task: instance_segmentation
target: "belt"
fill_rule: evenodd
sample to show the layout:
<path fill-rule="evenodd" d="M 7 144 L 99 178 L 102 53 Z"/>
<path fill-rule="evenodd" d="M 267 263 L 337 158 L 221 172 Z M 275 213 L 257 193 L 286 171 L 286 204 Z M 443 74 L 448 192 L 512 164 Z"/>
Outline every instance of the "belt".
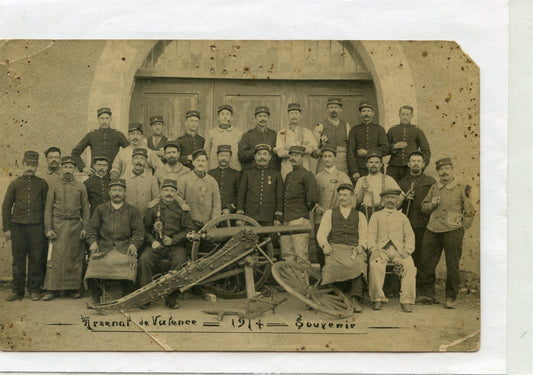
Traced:
<path fill-rule="evenodd" d="M 76 221 L 74 220 L 79 220 L 82 218 L 78 215 L 74 216 L 70 215 L 57 214 L 53 214 L 53 218 L 54 217 L 64 220 L 71 220 Z"/>

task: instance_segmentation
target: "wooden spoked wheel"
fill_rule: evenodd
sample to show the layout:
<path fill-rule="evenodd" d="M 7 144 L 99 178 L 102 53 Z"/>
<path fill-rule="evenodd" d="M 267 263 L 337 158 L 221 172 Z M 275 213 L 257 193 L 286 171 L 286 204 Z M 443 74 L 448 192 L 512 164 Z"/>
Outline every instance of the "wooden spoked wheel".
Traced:
<path fill-rule="evenodd" d="M 291 261 L 281 261 L 276 263 L 272 267 L 272 274 L 277 282 L 290 294 L 294 296 L 307 305 L 317 310 L 328 314 L 338 318 L 346 318 L 353 315 L 353 307 L 349 299 L 337 288 L 330 286 L 320 286 L 320 273 L 311 269 L 311 266 Z"/>
<path fill-rule="evenodd" d="M 241 298 L 246 297 L 246 287 L 244 273 L 244 260 L 240 260 L 222 270 L 208 280 L 201 286 L 206 290 L 222 298 Z M 198 233 L 203 233 L 207 232 L 211 229 L 225 227 L 260 227 L 261 225 L 255 220 L 245 215 L 237 214 L 229 214 L 214 219 L 205 224 Z M 253 267 L 253 272 L 256 291 L 260 290 L 270 276 L 271 272 L 271 263 L 260 252 L 256 251 L 251 254 Z M 228 238 L 219 242 L 198 240 L 192 242 L 191 259 L 194 261 L 202 257 L 211 255 L 224 246 Z M 260 249 L 272 260 L 274 251 L 271 241 Z M 259 240 L 264 240 L 266 236 Z"/>

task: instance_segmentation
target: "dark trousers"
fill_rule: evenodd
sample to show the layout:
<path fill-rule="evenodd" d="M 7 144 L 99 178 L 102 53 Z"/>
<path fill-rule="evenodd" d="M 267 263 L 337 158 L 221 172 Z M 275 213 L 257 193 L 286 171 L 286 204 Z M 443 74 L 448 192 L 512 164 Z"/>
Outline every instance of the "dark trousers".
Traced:
<path fill-rule="evenodd" d="M 165 246 L 158 249 L 154 249 L 150 247 L 146 247 L 141 255 L 139 260 L 138 279 L 139 286 L 141 287 L 151 282 L 154 269 L 162 259 L 169 259 L 171 264 L 171 269 L 176 269 L 181 265 L 187 261 L 187 253 L 185 248 L 181 246 Z"/>
<path fill-rule="evenodd" d="M 354 296 L 358 297 L 362 299 L 363 297 L 363 276 L 361 275 L 353 279 L 339 282 L 334 282 L 333 285 L 340 289 L 343 293 L 350 297 L 350 296 Z"/>
<path fill-rule="evenodd" d="M 102 279 L 95 279 L 91 278 L 87 280 L 87 285 L 90 292 L 92 296 L 95 301 L 99 300 L 103 293 L 103 284 L 108 280 Z M 134 286 L 131 280 L 110 280 L 113 281 L 120 281 L 121 286 L 122 290 L 122 296 L 125 296 L 134 291 Z M 109 298 L 110 301 L 113 298 Z"/>
<path fill-rule="evenodd" d="M 24 296 L 26 285 L 30 292 L 39 292 L 44 278 L 43 255 L 42 256 L 45 241 L 43 224 L 22 224 L 12 223 L 11 229 L 13 268 L 13 291 Z M 28 271 L 26 274 L 26 262 L 28 259 Z"/>
<path fill-rule="evenodd" d="M 406 176 L 410 173 L 409 167 L 407 166 L 398 166 L 388 165 L 387 168 L 386 174 L 392 177 L 397 181 L 398 181 Z"/>
<path fill-rule="evenodd" d="M 424 235 L 426 228 L 413 228 L 413 229 L 415 236 L 415 249 L 411 256 L 414 262 L 416 268 L 418 269 L 420 264 L 420 255 L 422 251 L 422 247 Z"/>
<path fill-rule="evenodd" d="M 440 233 L 436 233 L 426 229 L 424 234 L 422 247 L 420 257 L 420 264 L 418 272 L 418 294 L 421 296 L 434 297 L 435 293 L 435 270 L 444 249 L 447 270 L 446 289 L 446 296 L 456 300 L 458 289 L 460 284 L 459 269 L 459 265 L 462 253 L 462 245 L 464 234 L 464 228 L 460 228 L 452 231 Z"/>
<path fill-rule="evenodd" d="M 325 262 L 325 255 L 323 251 L 322 247 L 319 246 L 317 240 L 316 242 L 316 233 L 318 233 L 319 225 L 321 224 L 314 224 L 315 226 L 314 230 L 315 236 L 315 237 L 311 238 L 310 239 L 310 245 L 312 241 L 315 245 L 316 251 L 317 260 L 320 265 L 320 269 L 324 268 Z"/>

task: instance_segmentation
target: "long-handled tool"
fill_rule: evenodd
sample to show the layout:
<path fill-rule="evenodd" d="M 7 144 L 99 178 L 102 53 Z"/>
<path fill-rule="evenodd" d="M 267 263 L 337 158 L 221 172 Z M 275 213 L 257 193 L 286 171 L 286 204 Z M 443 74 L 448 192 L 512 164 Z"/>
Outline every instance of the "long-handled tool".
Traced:
<path fill-rule="evenodd" d="M 407 217 L 409 214 L 410 208 L 412 200 L 413 199 L 408 199 L 408 201 L 405 214 Z M 414 195 L 414 188 L 415 184 L 414 180 L 411 184 L 410 189 L 408 193 L 413 193 Z"/>

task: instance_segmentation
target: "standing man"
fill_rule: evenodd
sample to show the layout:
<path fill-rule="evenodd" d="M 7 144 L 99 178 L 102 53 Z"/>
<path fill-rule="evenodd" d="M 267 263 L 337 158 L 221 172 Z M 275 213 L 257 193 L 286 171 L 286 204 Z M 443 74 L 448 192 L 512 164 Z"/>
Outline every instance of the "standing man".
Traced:
<path fill-rule="evenodd" d="M 191 170 L 194 168 L 192 164 L 192 153 L 196 150 L 204 148 L 205 142 L 205 138 L 198 134 L 198 130 L 200 118 L 200 113 L 195 110 L 190 110 L 186 112 L 185 119 L 186 133 L 178 138 L 176 142 L 180 145 L 181 155 L 179 158 L 179 162 Z"/>
<path fill-rule="evenodd" d="M 160 198 L 160 193 L 156 178 L 146 170 L 145 165 L 149 154 L 145 148 L 135 148 L 132 153 L 132 165 L 129 170 L 127 170 L 123 176 L 127 188 L 125 198 L 126 202 L 139 210 L 142 216 L 147 208 L 154 205 Z"/>
<path fill-rule="evenodd" d="M 85 247 L 83 241 L 86 236 L 86 230 L 90 217 L 90 211 L 86 187 L 83 183 L 74 180 L 74 174 L 76 163 L 71 156 L 64 156 L 61 161 L 62 175 L 60 183 L 53 184 L 48 191 L 46 202 L 44 219 L 46 236 L 52 243 L 52 254 L 47 254 L 50 258 L 44 282 L 44 288 L 47 292 L 43 299 L 48 301 L 58 297 L 60 291 L 70 291 L 71 298 L 80 298 L 80 290 L 82 279 L 82 272 L 85 256 Z"/>
<path fill-rule="evenodd" d="M 350 132 L 351 125 L 344 120 L 340 118 L 342 111 L 342 98 L 328 98 L 327 105 L 328 118 L 316 125 L 314 133 L 319 149 L 315 154 L 317 158 L 320 154 L 320 149 L 326 146 L 335 149 L 337 153 L 336 166 L 340 171 L 348 174 L 348 163 L 347 159 L 348 145 L 348 136 Z M 319 173 L 324 167 L 322 162 L 319 158 L 316 173 Z"/>
<path fill-rule="evenodd" d="M 163 116 L 157 115 L 149 118 L 152 135 L 148 138 L 147 143 L 148 148 L 156 153 L 159 158 L 161 158 L 164 156 L 164 152 L 163 148 L 167 141 L 167 137 L 162 134 L 163 127 L 164 125 L 164 121 Z"/>
<path fill-rule="evenodd" d="M 337 286 L 351 298 L 356 313 L 362 312 L 363 286 L 363 279 L 367 280 L 367 255 L 366 251 L 367 223 L 364 215 L 353 207 L 354 193 L 354 186 L 350 183 L 342 183 L 336 188 L 339 206 L 326 210 L 317 233 L 317 241 L 326 256 L 322 274 L 322 284 L 333 283 Z"/>
<path fill-rule="evenodd" d="M 284 209 L 283 216 L 285 225 L 295 225 L 310 224 L 309 218 L 310 212 L 315 206 L 319 200 L 317 184 L 314 175 L 302 166 L 305 149 L 303 146 L 292 146 L 289 151 L 290 159 L 293 169 L 286 177 L 283 197 Z M 280 241 L 281 253 L 284 260 L 290 260 L 302 262 L 301 258 L 309 260 L 308 252 L 309 238 L 309 233 L 298 234 L 281 236 Z"/>
<path fill-rule="evenodd" d="M 240 181 L 241 173 L 228 166 L 231 158 L 232 152 L 230 145 L 219 145 L 217 151 L 218 167 L 207 172 L 217 181 L 220 192 L 221 200 L 222 214 L 225 215 L 236 212 L 237 207 L 237 195 Z"/>
<path fill-rule="evenodd" d="M 408 160 L 409 174 L 399 181 L 398 183 L 406 196 L 402 206 L 402 209 L 408 218 L 415 233 L 415 251 L 411 254 L 415 265 L 419 269 L 421 249 L 424 235 L 429 219 L 430 215 L 422 212 L 421 205 L 423 200 L 426 196 L 431 186 L 436 182 L 434 178 L 426 175 L 423 172 L 425 165 L 423 154 L 419 151 L 414 151 L 409 156 Z"/>
<path fill-rule="evenodd" d="M 60 168 L 61 166 L 61 150 L 57 147 L 53 146 L 49 148 L 44 152 L 47 165 L 47 169 L 43 176 L 49 187 L 53 182 L 58 182 L 61 178 Z"/>
<path fill-rule="evenodd" d="M 43 278 L 44 262 L 43 252 L 45 244 L 44 237 L 43 219 L 48 186 L 45 180 L 34 175 L 38 165 L 39 154 L 34 151 L 25 151 L 22 163 L 24 174 L 13 181 L 9 185 L 2 206 L 2 214 L 3 230 L 6 240 L 12 239 L 12 255 L 13 289 L 11 294 L 7 297 L 5 301 L 14 301 L 23 298 L 27 286 L 32 301 L 40 300 L 40 289 Z M 28 269 L 26 273 L 26 263 L 28 263 Z"/>
<path fill-rule="evenodd" d="M 206 151 L 202 149 L 193 152 L 193 163 L 194 169 L 192 172 L 185 175 L 177 182 L 177 195 L 186 202 L 190 211 L 193 222 L 200 228 L 209 221 L 221 215 L 221 205 L 220 194 L 217 182 L 213 177 L 207 174 L 208 160 Z"/>
<path fill-rule="evenodd" d="M 240 183 L 237 196 L 237 213 L 244 214 L 251 217 L 264 226 L 269 226 L 274 224 L 280 225 L 283 220 L 282 214 L 283 208 L 283 181 L 280 172 L 269 165 L 272 154 L 271 146 L 267 144 L 259 144 L 255 146 L 255 167 L 244 171 Z"/>
<path fill-rule="evenodd" d="M 415 303 L 416 291 L 416 270 L 411 255 L 414 250 L 415 242 L 414 233 L 406 216 L 397 209 L 401 190 L 389 189 L 380 193 L 384 201 L 385 209 L 376 213 L 371 217 L 368 227 L 368 247 L 370 254 L 369 294 L 375 310 L 381 310 L 383 302 L 388 301 L 383 292 L 383 287 L 388 261 L 396 264 L 396 268 L 400 270 L 401 284 L 400 302 L 402 310 L 407 313 L 412 312 L 411 305 Z"/>
<path fill-rule="evenodd" d="M 362 176 L 366 176 L 369 172 L 366 163 L 366 159 L 369 153 L 374 152 L 379 152 L 383 157 L 389 154 L 389 143 L 384 129 L 380 124 L 373 123 L 374 111 L 374 107 L 369 104 L 361 104 L 359 108 L 361 119 L 361 123 L 353 127 L 350 131 L 348 139 L 348 162 L 350 173 L 350 177 L 355 181 Z"/>
<path fill-rule="evenodd" d="M 436 169 L 440 180 L 432 186 L 422 203 L 422 212 L 431 215 L 424 235 L 420 258 L 419 277 L 419 286 L 420 302 L 427 303 L 434 303 L 435 289 L 435 270 L 444 249 L 447 271 L 446 286 L 446 298 L 445 307 L 449 309 L 455 308 L 455 302 L 460 282 L 459 271 L 459 264 L 462 253 L 462 244 L 465 230 L 471 227 L 475 215 L 475 211 L 471 201 L 471 187 L 458 182 L 454 177 L 452 161 L 449 157 L 436 161 Z"/>
<path fill-rule="evenodd" d="M 87 191 L 90 207 L 91 217 L 96 207 L 110 199 L 109 194 L 109 175 L 108 171 L 109 167 L 109 159 L 105 156 L 97 155 L 93 157 L 93 170 L 96 172 L 86 180 L 84 182 Z"/>
<path fill-rule="evenodd" d="M 275 153 L 282 159 L 281 164 L 281 171 L 283 179 L 293 169 L 289 160 L 289 150 L 291 146 L 299 145 L 305 147 L 305 153 L 303 163 L 303 167 L 309 170 L 311 166 L 310 161 L 312 155 L 317 151 L 318 147 L 317 143 L 311 131 L 303 127 L 299 122 L 301 115 L 301 105 L 298 103 L 290 103 L 288 107 L 289 127 L 278 132 L 276 142 Z"/>
<path fill-rule="evenodd" d="M 172 179 L 177 181 L 184 175 L 190 172 L 189 168 L 185 167 L 180 161 L 181 148 L 180 144 L 175 141 L 169 141 L 164 145 L 165 159 L 168 162 L 157 169 L 154 175 L 160 186 L 165 179 Z"/>
<path fill-rule="evenodd" d="M 415 125 L 411 124 L 411 120 L 413 116 L 413 106 L 405 105 L 399 109 L 400 124 L 396 125 L 389 129 L 387 136 L 390 147 L 391 156 L 387 168 L 387 173 L 397 181 L 408 175 L 410 169 L 408 165 L 409 155 L 415 151 L 420 151 L 423 157 L 425 165 L 429 165 L 431 153 L 429 144 L 423 131 Z"/>
<path fill-rule="evenodd" d="M 93 155 L 104 155 L 110 160 L 110 164 L 112 164 L 121 147 L 126 147 L 130 144 L 123 133 L 115 129 L 110 128 L 112 114 L 110 109 L 105 107 L 97 110 L 97 115 L 99 126 L 99 128 L 91 131 L 78 143 L 72 151 L 72 157 L 76 163 L 79 170 L 90 175 L 94 174 L 94 170 L 86 165 L 81 158 L 81 155 L 87 147 L 90 147 L 91 153 Z"/>
<path fill-rule="evenodd" d="M 259 144 L 269 144 L 273 150 L 276 146 L 276 132 L 267 126 L 271 115 L 267 106 L 256 106 L 254 116 L 255 114 L 256 127 L 244 133 L 238 145 L 238 158 L 244 170 L 253 168 L 255 164 L 255 146 Z M 276 154 L 270 159 L 270 166 L 278 170 L 280 169 L 280 162 Z"/>
<path fill-rule="evenodd" d="M 128 137 L 131 144 L 119 151 L 113 163 L 110 174 L 111 179 L 116 179 L 123 176 L 128 171 L 131 169 L 132 159 L 132 154 L 134 149 L 141 148 L 143 147 L 143 125 L 140 123 L 129 123 Z M 161 161 L 155 152 L 151 150 L 147 150 L 147 156 L 145 168 L 151 174 L 163 165 Z"/>
<path fill-rule="evenodd" d="M 218 126 L 207 133 L 207 140 L 206 149 L 212 168 L 215 168 L 216 152 L 219 145 L 230 145 L 233 150 L 238 150 L 238 145 L 243 135 L 242 131 L 236 128 L 231 124 L 231 120 L 233 113 L 233 107 L 230 105 L 224 104 L 219 106 L 217 111 L 218 115 Z M 241 165 L 238 159 L 237 154 L 233 154 L 229 166 L 236 170 L 241 171 Z"/>

